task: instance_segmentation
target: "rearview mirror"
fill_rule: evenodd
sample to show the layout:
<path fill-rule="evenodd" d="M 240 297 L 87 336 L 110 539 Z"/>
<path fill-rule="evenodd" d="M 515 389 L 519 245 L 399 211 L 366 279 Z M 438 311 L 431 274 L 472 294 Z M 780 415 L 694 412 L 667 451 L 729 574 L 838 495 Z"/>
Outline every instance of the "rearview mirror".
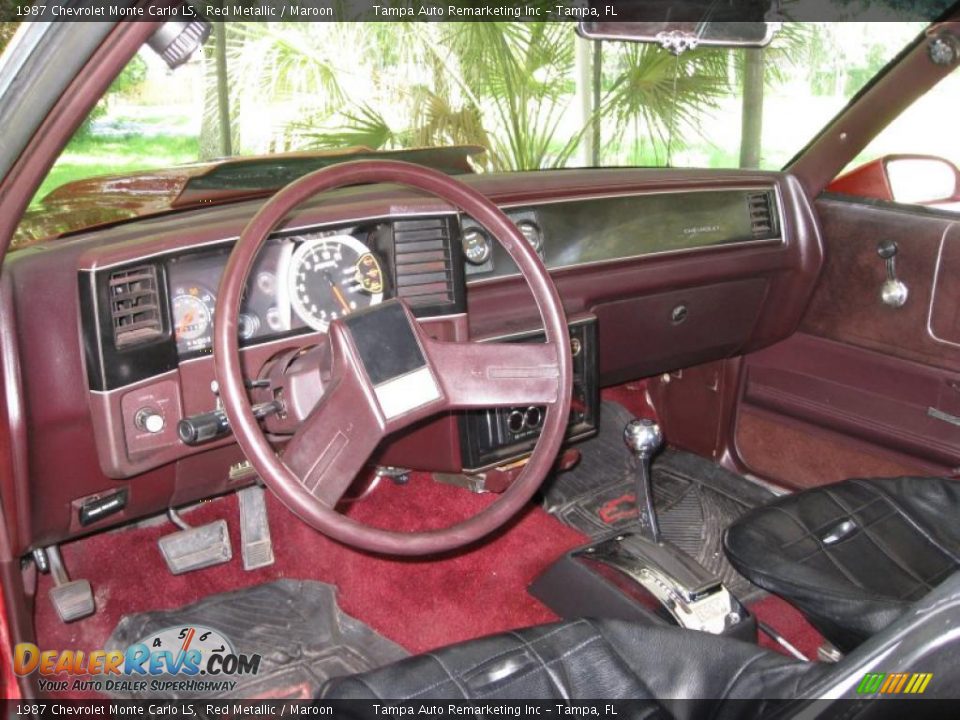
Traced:
<path fill-rule="evenodd" d="M 689 0 L 662 2 L 648 2 L 615 5 L 616 20 L 593 21 L 585 20 L 578 24 L 578 33 L 585 38 L 629 41 L 657 44 L 676 54 L 701 46 L 728 47 L 762 47 L 769 44 L 780 26 L 780 22 L 766 22 L 772 16 L 770 0 L 748 0 L 734 4 L 717 3 L 710 0 Z M 604 17 L 609 5 L 602 7 L 601 0 L 588 0 L 592 17 Z"/>
<path fill-rule="evenodd" d="M 915 204 L 929 204 L 953 200 L 960 194 L 960 171 L 950 162 L 942 158 L 931 156 L 896 156 L 885 159 L 885 170 L 892 197 L 896 202 Z"/>

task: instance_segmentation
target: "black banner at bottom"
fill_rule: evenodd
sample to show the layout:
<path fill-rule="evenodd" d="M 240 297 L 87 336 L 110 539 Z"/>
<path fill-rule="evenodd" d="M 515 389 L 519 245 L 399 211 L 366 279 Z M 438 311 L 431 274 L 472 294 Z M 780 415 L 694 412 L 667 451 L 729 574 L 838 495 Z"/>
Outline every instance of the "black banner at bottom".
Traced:
<path fill-rule="evenodd" d="M 433 718 L 604 718 L 620 720 L 732 717 L 745 718 L 811 717 L 824 718 L 934 718 L 957 717 L 960 710 L 960 700 L 943 700 L 870 697 L 856 700 L 627 700 L 546 701 L 538 700 L 416 700 L 326 700 L 304 701 L 264 700 L 142 700 L 138 701 L 36 700 L 1 700 L 3 717 L 9 720 L 20 718 L 86 717 L 91 718 L 154 718 L 159 717 L 216 719 L 253 718 L 354 718 L 358 720 L 414 717 L 426 720 Z"/>

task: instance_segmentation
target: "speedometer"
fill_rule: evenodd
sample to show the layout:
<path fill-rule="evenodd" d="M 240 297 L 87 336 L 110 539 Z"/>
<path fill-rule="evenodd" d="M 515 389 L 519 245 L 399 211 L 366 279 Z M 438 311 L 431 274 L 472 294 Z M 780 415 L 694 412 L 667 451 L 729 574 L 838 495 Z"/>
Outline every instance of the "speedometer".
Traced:
<path fill-rule="evenodd" d="M 379 261 L 367 246 L 353 236 L 343 234 L 317 238 L 310 238 L 301 243 L 292 256 L 288 278 L 289 294 L 294 311 L 306 323 L 317 330 L 326 331 L 332 321 L 366 307 L 380 303 L 383 299 L 384 279 Z"/>
<path fill-rule="evenodd" d="M 212 292 L 198 285 L 173 288 L 173 302 L 174 331 L 179 352 L 187 352 L 207 349 L 211 343 L 210 332 L 215 309 L 215 298 Z"/>

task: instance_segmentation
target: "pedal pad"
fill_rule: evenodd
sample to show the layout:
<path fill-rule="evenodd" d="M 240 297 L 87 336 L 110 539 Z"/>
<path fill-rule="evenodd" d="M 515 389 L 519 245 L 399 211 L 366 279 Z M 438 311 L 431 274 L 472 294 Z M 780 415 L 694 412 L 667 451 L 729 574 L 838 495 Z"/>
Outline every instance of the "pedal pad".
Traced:
<path fill-rule="evenodd" d="M 85 579 L 79 579 L 55 586 L 49 590 L 48 596 L 62 622 L 67 623 L 92 615 L 95 611 L 95 604 L 91 583 Z"/>
<path fill-rule="evenodd" d="M 41 552 L 54 581 L 55 586 L 49 590 L 48 596 L 62 622 L 67 623 L 92 615 L 95 611 L 95 603 L 91 584 L 86 579 L 70 580 L 60 554 L 58 546 L 54 545 Z"/>
<path fill-rule="evenodd" d="M 160 549 L 171 573 L 177 575 L 227 562 L 232 559 L 232 548 L 226 521 L 222 519 L 205 525 L 181 530 L 158 540 Z"/>
<path fill-rule="evenodd" d="M 248 571 L 271 565 L 275 562 L 265 499 L 265 490 L 257 484 L 243 489 L 239 493 L 239 500 L 241 523 L 241 539 L 243 566 Z"/>

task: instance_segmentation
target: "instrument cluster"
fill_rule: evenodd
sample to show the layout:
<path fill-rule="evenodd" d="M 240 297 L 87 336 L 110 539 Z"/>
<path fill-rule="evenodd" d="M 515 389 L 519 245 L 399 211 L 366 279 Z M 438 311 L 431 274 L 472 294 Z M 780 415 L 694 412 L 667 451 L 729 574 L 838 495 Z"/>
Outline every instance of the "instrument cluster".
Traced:
<path fill-rule="evenodd" d="M 380 303 L 388 291 L 382 256 L 369 244 L 373 234 L 352 228 L 272 238 L 262 250 L 248 279 L 239 317 L 239 334 L 242 345 L 309 329 L 325 332 L 332 321 L 366 307 Z M 213 251 L 189 254 L 172 259 L 166 264 L 174 335 L 180 358 L 209 353 L 212 349 L 213 322 L 217 311 L 217 292 L 230 248 L 219 248 Z"/>

